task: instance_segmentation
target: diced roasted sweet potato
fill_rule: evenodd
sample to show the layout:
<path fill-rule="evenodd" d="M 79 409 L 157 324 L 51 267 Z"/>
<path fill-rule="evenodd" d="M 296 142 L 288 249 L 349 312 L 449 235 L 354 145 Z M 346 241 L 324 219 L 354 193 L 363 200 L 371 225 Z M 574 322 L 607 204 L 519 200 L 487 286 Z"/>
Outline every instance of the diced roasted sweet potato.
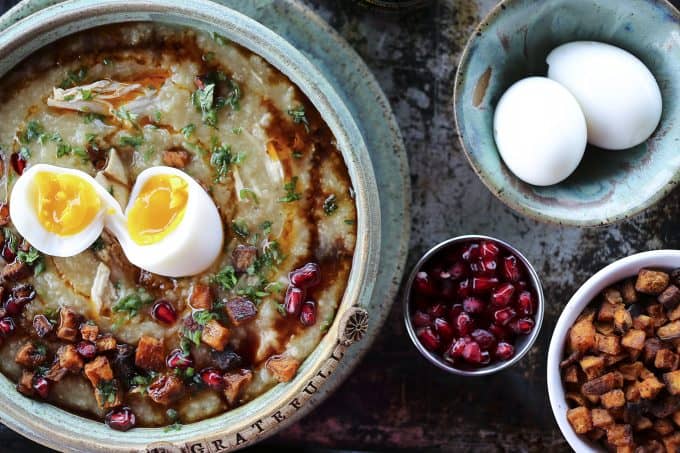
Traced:
<path fill-rule="evenodd" d="M 635 288 L 638 292 L 651 295 L 657 295 L 664 291 L 671 281 L 668 273 L 649 269 L 641 269 L 638 274 L 635 286 Z"/>
<path fill-rule="evenodd" d="M 254 303 L 246 297 L 238 297 L 228 301 L 225 305 L 225 310 L 231 323 L 235 326 L 239 326 L 254 319 L 257 315 L 257 309 Z"/>
<path fill-rule="evenodd" d="M 632 349 L 639 350 L 643 349 L 646 336 L 644 331 L 639 330 L 635 329 L 631 329 L 625 334 L 621 340 L 621 345 Z"/>
<path fill-rule="evenodd" d="M 238 402 L 240 397 L 245 389 L 253 379 L 253 375 L 250 370 L 242 369 L 236 372 L 225 373 L 224 378 L 225 385 L 224 392 L 225 396 L 230 406 L 234 406 Z"/>
<path fill-rule="evenodd" d="M 638 361 L 631 364 L 623 364 L 619 365 L 618 369 L 621 373 L 625 381 L 636 381 L 639 377 L 643 367 L 642 363 Z"/>
<path fill-rule="evenodd" d="M 145 288 L 152 290 L 152 289 L 167 290 L 175 288 L 175 280 L 141 269 L 139 272 L 138 283 Z"/>
<path fill-rule="evenodd" d="M 234 268 L 237 273 L 242 273 L 247 272 L 248 268 L 254 263 L 257 257 L 257 248 L 253 246 L 240 244 L 235 247 L 232 253 L 232 263 Z"/>
<path fill-rule="evenodd" d="M 584 395 L 593 395 L 598 396 L 617 388 L 621 388 L 623 385 L 623 377 L 621 373 L 617 371 L 613 371 L 604 375 L 587 382 L 582 385 L 581 390 Z"/>
<path fill-rule="evenodd" d="M 215 320 L 210 320 L 205 325 L 202 332 L 201 339 L 204 343 L 216 350 L 223 351 L 227 344 L 229 339 L 229 329 L 223 326 L 222 324 Z"/>
<path fill-rule="evenodd" d="M 26 396 L 32 396 L 34 393 L 33 385 L 33 381 L 35 374 L 33 371 L 23 370 L 20 378 L 16 386 L 17 391 L 21 393 Z"/>
<path fill-rule="evenodd" d="M 191 307 L 197 310 L 211 310 L 213 307 L 213 295 L 210 286 L 198 283 L 200 284 L 194 284 L 189 300 Z"/>
<path fill-rule="evenodd" d="M 614 420 L 606 409 L 594 408 L 591 412 L 592 423 L 594 427 L 603 428 L 608 426 L 614 424 Z"/>
<path fill-rule="evenodd" d="M 609 287 L 604 290 L 602 294 L 603 296 L 604 302 L 615 305 L 622 304 L 623 300 L 622 296 L 620 292 L 617 288 L 613 287 Z"/>
<path fill-rule="evenodd" d="M 581 406 L 576 408 L 570 409 L 567 412 L 567 418 L 572 427 L 576 433 L 580 434 L 584 434 L 588 432 L 593 429 L 593 422 L 590 411 L 585 407 Z"/>
<path fill-rule="evenodd" d="M 564 369 L 562 376 L 565 383 L 578 383 L 578 370 L 576 366 L 572 365 Z"/>
<path fill-rule="evenodd" d="M 605 365 L 604 358 L 599 356 L 584 356 L 579 362 L 581 368 L 584 372 L 586 374 L 587 380 L 591 380 L 603 374 L 604 369 Z"/>
<path fill-rule="evenodd" d="M 670 321 L 675 321 L 680 319 L 680 305 L 667 313 L 667 316 Z"/>
<path fill-rule="evenodd" d="M 675 411 L 672 415 L 672 419 L 675 424 L 679 427 L 680 427 L 680 409 L 679 411 Z"/>
<path fill-rule="evenodd" d="M 635 350 L 629 350 L 629 354 L 625 352 L 617 355 L 607 355 L 609 354 L 604 355 L 605 367 L 609 367 L 629 358 L 629 357 L 635 360 L 634 354 L 631 354 L 630 352 Z"/>
<path fill-rule="evenodd" d="M 677 307 L 680 303 L 680 288 L 672 284 L 671 283 L 656 299 L 663 305 L 666 310 L 672 310 Z"/>
<path fill-rule="evenodd" d="M 105 356 L 98 356 L 92 361 L 84 365 L 84 373 L 91 383 L 93 387 L 97 387 L 102 381 L 107 382 L 113 380 L 114 376 L 108 360 Z"/>
<path fill-rule="evenodd" d="M 614 333 L 614 328 L 613 321 L 608 321 L 610 322 L 598 322 L 594 323 L 596 330 L 596 332 L 606 336 L 615 334 Z"/>
<path fill-rule="evenodd" d="M 668 392 L 672 395 L 680 395 L 680 370 L 676 370 L 668 373 L 663 374 L 663 379 L 665 383 Z"/>
<path fill-rule="evenodd" d="M 635 283 L 631 280 L 626 280 L 622 283 L 620 291 L 624 303 L 628 305 L 635 303 L 638 299 L 637 293 L 635 289 Z"/>
<path fill-rule="evenodd" d="M 289 382 L 295 375 L 300 364 L 298 360 L 292 357 L 284 355 L 275 355 L 270 357 L 266 362 L 266 369 L 280 382 Z"/>
<path fill-rule="evenodd" d="M 627 425 L 613 425 L 608 427 L 606 431 L 607 433 L 607 441 L 614 446 L 618 447 L 633 446 L 633 441 L 632 426 L 625 424 Z"/>
<path fill-rule="evenodd" d="M 79 373 L 83 369 L 84 363 L 82 359 L 78 353 L 75 345 L 68 344 L 60 347 L 57 352 L 57 356 L 59 360 L 60 367 L 72 373 Z"/>
<path fill-rule="evenodd" d="M 569 366 L 573 365 L 577 363 L 581 356 L 581 354 L 577 351 L 570 353 L 565 359 L 560 362 L 560 368 L 565 368 Z"/>
<path fill-rule="evenodd" d="M 663 443 L 665 448 L 666 448 L 666 452 L 680 452 L 680 433 L 678 432 L 673 434 L 662 438 Z"/>
<path fill-rule="evenodd" d="M 645 399 L 651 399 L 655 398 L 664 387 L 664 386 L 655 376 L 649 377 L 638 383 L 637 385 L 640 392 L 640 396 Z"/>
<path fill-rule="evenodd" d="M 645 331 L 645 333 L 650 337 L 653 333 L 653 325 L 652 320 L 650 316 L 641 314 L 637 316 L 633 319 L 633 328 L 639 330 Z"/>
<path fill-rule="evenodd" d="M 172 149 L 170 150 L 164 150 L 162 158 L 165 165 L 181 169 L 186 167 L 189 163 L 191 159 L 191 155 L 188 151 L 180 149 Z"/>
<path fill-rule="evenodd" d="M 140 338 L 138 343 L 135 355 L 135 365 L 146 370 L 160 371 L 164 368 L 165 362 L 165 352 L 162 340 L 145 335 Z"/>
<path fill-rule="evenodd" d="M 55 382 L 59 382 L 69 371 L 64 368 L 62 368 L 58 360 L 56 360 L 45 374 L 44 377 L 50 381 Z"/>
<path fill-rule="evenodd" d="M 593 323 L 594 313 L 589 313 L 591 314 L 581 316 L 571 328 L 569 333 L 570 347 L 572 351 L 577 351 L 581 353 L 584 353 L 595 347 L 595 336 L 596 332 Z"/>
<path fill-rule="evenodd" d="M 184 385 L 181 379 L 173 374 L 158 376 L 149 386 L 147 390 L 150 398 L 155 402 L 162 405 L 168 405 L 178 400 L 184 394 Z"/>
<path fill-rule="evenodd" d="M 620 337 L 615 335 L 608 335 L 596 334 L 596 349 L 606 354 L 612 355 L 616 355 L 621 353 Z"/>
<path fill-rule="evenodd" d="M 45 315 L 39 314 L 34 317 L 32 322 L 33 326 L 35 332 L 38 337 L 43 338 L 49 334 L 53 330 L 54 326 Z"/>
<path fill-rule="evenodd" d="M 600 401 L 602 406 L 606 409 L 610 409 L 614 408 L 621 407 L 625 404 L 625 397 L 624 392 L 620 389 L 615 389 L 600 396 Z"/>
<path fill-rule="evenodd" d="M 664 325 L 658 328 L 656 333 L 658 337 L 662 340 L 670 340 L 680 338 L 680 320 L 679 320 Z"/>
<path fill-rule="evenodd" d="M 673 424 L 670 420 L 666 419 L 658 419 L 653 422 L 653 429 L 662 436 L 670 435 L 674 430 Z"/>
<path fill-rule="evenodd" d="M 17 260 L 5 265 L 0 273 L 0 277 L 5 281 L 14 282 L 22 280 L 30 276 L 33 272 L 31 267 L 25 263 L 18 260 Z"/>
<path fill-rule="evenodd" d="M 646 310 L 647 314 L 652 318 L 652 325 L 656 328 L 662 326 L 668 322 L 668 319 L 666 315 L 663 306 L 660 304 L 656 303 L 647 305 Z"/>
<path fill-rule="evenodd" d="M 95 323 L 87 321 L 89 322 L 84 323 L 80 326 L 80 330 L 82 339 L 92 342 L 96 341 L 99 334 L 99 327 Z"/>
<path fill-rule="evenodd" d="M 80 315 L 70 308 L 61 308 L 59 315 L 60 317 L 57 332 L 57 337 L 63 340 L 74 342 L 78 339 L 78 329 L 80 322 Z"/>
<path fill-rule="evenodd" d="M 667 349 L 662 349 L 657 352 L 654 362 L 654 366 L 659 369 L 666 370 L 673 370 L 677 369 L 679 364 L 680 360 L 679 356 L 673 352 Z"/>
<path fill-rule="evenodd" d="M 601 322 L 608 322 L 613 321 L 615 312 L 618 306 L 614 304 L 604 301 L 601 305 L 598 313 L 597 320 Z"/>
<path fill-rule="evenodd" d="M 29 341 L 22 346 L 17 352 L 15 356 L 15 362 L 23 367 L 32 369 L 44 363 L 47 359 L 47 354 L 45 346 L 41 345 L 37 345 Z"/>
<path fill-rule="evenodd" d="M 643 360 L 647 363 L 653 362 L 655 358 L 658 351 L 665 348 L 662 342 L 657 338 L 648 338 L 645 342 L 644 347 L 644 351 Z"/>
<path fill-rule="evenodd" d="M 639 390 L 637 386 L 637 382 L 634 383 L 629 385 L 625 388 L 625 397 L 627 401 L 632 402 L 638 401 L 640 399 L 640 395 Z"/>
<path fill-rule="evenodd" d="M 567 402 L 571 402 L 576 406 L 588 406 L 588 401 L 591 401 L 579 393 L 573 392 L 568 392 L 565 394 L 565 398 Z"/>
<path fill-rule="evenodd" d="M 98 353 L 103 353 L 116 350 L 117 344 L 115 337 L 111 334 L 103 335 L 96 339 L 96 347 Z"/>
<path fill-rule="evenodd" d="M 632 318 L 628 310 L 621 304 L 614 312 L 614 324 L 615 332 L 621 335 L 625 334 L 633 325 Z"/>

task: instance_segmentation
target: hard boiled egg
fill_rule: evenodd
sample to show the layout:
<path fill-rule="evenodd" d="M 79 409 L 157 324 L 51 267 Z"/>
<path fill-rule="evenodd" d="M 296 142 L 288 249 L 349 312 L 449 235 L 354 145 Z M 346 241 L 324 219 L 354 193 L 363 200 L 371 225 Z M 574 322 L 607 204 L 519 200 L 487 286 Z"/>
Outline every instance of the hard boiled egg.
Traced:
<path fill-rule="evenodd" d="M 551 51 L 547 58 L 549 78 L 558 82 L 567 88 L 578 101 L 586 119 L 588 130 L 588 142 L 602 148 L 616 150 L 629 148 L 644 142 L 653 132 L 660 121 L 662 110 L 662 99 L 659 87 L 652 73 L 639 59 L 627 51 L 605 43 L 588 41 L 578 41 L 562 45 Z"/>
<path fill-rule="evenodd" d="M 118 214 L 107 217 L 106 225 L 118 239 L 129 261 L 145 270 L 164 276 L 177 277 L 197 274 L 207 269 L 222 251 L 224 233 L 219 213 L 213 201 L 202 187 L 192 178 L 183 172 L 174 168 L 160 166 L 147 169 L 140 173 L 132 189 L 129 202 L 124 214 Z"/>
<path fill-rule="evenodd" d="M 586 143 L 586 121 L 577 101 L 568 90 L 556 82 L 544 77 L 531 77 L 515 82 L 502 96 L 496 107 L 494 118 L 494 137 L 499 152 L 504 162 L 515 175 L 527 183 L 540 186 L 552 185 L 564 180 L 576 169 L 584 154 Z"/>
<path fill-rule="evenodd" d="M 10 198 L 10 215 L 14 225 L 23 237 L 34 247 L 41 252 L 49 255 L 63 257 L 72 256 L 85 250 L 98 238 L 104 227 L 106 213 L 120 212 L 120 208 L 112 196 L 89 175 L 81 171 L 44 164 L 38 164 L 27 169 L 14 185 Z"/>

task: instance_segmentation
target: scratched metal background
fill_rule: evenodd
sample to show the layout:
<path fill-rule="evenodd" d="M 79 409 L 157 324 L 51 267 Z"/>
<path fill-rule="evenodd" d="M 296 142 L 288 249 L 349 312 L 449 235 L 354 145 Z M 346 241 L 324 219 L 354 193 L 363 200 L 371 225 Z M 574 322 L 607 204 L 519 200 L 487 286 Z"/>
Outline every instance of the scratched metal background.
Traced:
<path fill-rule="evenodd" d="M 395 304 L 380 337 L 349 379 L 312 414 L 256 449 L 265 451 L 276 445 L 295 451 L 325 448 L 379 450 L 435 450 L 469 452 L 507 452 L 570 451 L 553 419 L 547 398 L 545 368 L 548 340 L 561 309 L 578 286 L 598 269 L 618 258 L 643 250 L 680 247 L 680 231 L 675 220 L 680 212 L 680 192 L 676 191 L 666 199 L 636 218 L 601 230 L 560 227 L 536 222 L 513 213 L 486 190 L 469 167 L 458 145 L 451 106 L 454 72 L 458 57 L 472 28 L 494 4 L 494 0 L 435 0 L 427 9 L 403 16 L 381 14 L 356 6 L 353 0 L 301 0 L 322 16 L 350 42 L 375 73 L 392 104 L 403 133 L 410 161 L 413 202 L 413 218 L 409 268 L 428 247 L 446 238 L 465 233 L 485 233 L 508 240 L 522 250 L 535 265 L 543 280 L 547 303 L 544 326 L 536 346 L 518 366 L 495 376 L 476 379 L 456 378 L 438 370 L 421 358 L 405 336 L 400 303 Z M 0 452 L 41 452 L 50 451 L 18 436 L 0 425 Z M 0 13 L 5 11 L 17 1 L 0 0 Z M 680 0 L 671 0 L 679 8 Z"/>

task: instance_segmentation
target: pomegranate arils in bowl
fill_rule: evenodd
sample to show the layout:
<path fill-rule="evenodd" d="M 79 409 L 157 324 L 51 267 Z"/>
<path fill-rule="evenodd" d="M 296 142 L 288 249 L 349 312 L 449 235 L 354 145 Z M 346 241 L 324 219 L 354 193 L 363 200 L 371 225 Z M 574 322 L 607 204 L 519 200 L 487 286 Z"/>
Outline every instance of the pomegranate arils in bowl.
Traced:
<path fill-rule="evenodd" d="M 421 353 L 437 366 L 453 373 L 467 375 L 489 374 L 514 363 L 530 348 L 537 335 L 543 312 L 543 298 L 537 275 L 526 259 L 510 245 L 492 238 L 480 236 L 468 236 L 450 240 L 436 246 L 421 259 L 410 276 L 405 297 L 405 317 L 409 334 Z"/>

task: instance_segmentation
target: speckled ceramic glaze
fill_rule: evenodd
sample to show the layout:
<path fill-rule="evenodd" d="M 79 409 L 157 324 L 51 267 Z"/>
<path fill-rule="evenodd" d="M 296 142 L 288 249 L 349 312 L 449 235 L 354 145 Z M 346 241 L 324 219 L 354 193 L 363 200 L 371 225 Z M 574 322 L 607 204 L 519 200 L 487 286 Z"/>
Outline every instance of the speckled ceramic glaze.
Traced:
<path fill-rule="evenodd" d="M 345 378 L 368 346 L 387 313 L 400 279 L 408 241 L 408 171 L 402 142 L 388 104 L 372 76 L 354 52 L 318 18 L 308 11 L 288 1 L 221 1 L 260 20 L 285 36 L 304 43 L 294 47 L 270 30 L 231 9 L 203 0 L 176 2 L 169 0 L 144 1 L 96 0 L 51 1 L 29 0 L 18 5 L 0 20 L 0 72 L 4 72 L 20 58 L 56 38 L 89 26 L 128 20 L 156 20 L 215 30 L 261 55 L 292 79 L 313 102 L 335 134 L 348 166 L 357 194 L 360 236 L 349 286 L 333 325 L 318 347 L 304 363 L 293 383 L 278 385 L 261 397 L 235 410 L 214 418 L 186 426 L 181 431 L 165 433 L 162 429 L 138 429 L 122 434 L 52 406 L 23 398 L 17 394 L 8 380 L 0 376 L 0 421 L 30 438 L 59 450 L 80 451 L 224 451 L 243 447 L 275 432 L 306 413 Z M 325 76 L 299 52 L 298 48 L 305 50 L 324 69 Z M 383 181 L 379 200 L 371 160 L 375 162 L 378 175 Z M 363 118 L 364 135 L 352 118 L 357 115 Z M 391 247 L 380 247 L 381 232 Z M 363 335 L 365 339 L 353 348 L 348 346 Z M 374 151 L 370 157 L 363 136 Z M 389 222 L 380 222 L 381 209 Z M 5 29 L 29 14 L 29 18 Z M 387 263 L 378 270 L 378 261 Z"/>
<path fill-rule="evenodd" d="M 505 0 L 495 7 L 476 29 L 463 54 L 457 74 L 454 100 L 457 125 L 463 147 L 472 166 L 486 186 L 500 199 L 514 209 L 533 218 L 565 224 L 587 226 L 602 225 L 632 216 L 658 201 L 672 190 L 680 178 L 680 13 L 664 0 Z M 655 76 L 661 88 L 663 99 L 663 113 L 659 127 L 645 143 L 626 151 L 610 151 L 588 148 L 583 160 L 575 172 L 565 181 L 551 187 L 535 187 L 522 182 L 509 171 L 498 154 L 493 137 L 493 120 L 494 108 L 503 92 L 514 82 L 529 75 L 545 75 L 547 71 L 546 56 L 555 46 L 575 40 L 593 40 L 606 42 L 630 51 L 643 61 Z"/>

